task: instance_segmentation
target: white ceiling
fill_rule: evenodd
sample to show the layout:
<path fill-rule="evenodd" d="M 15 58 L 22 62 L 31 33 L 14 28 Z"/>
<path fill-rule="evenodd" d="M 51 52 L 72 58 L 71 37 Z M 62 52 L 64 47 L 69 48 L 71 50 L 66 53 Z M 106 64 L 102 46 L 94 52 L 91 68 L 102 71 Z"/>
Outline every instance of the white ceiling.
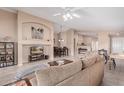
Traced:
<path fill-rule="evenodd" d="M 63 9 L 59 7 L 22 7 L 20 8 L 11 8 L 9 9 L 19 10 L 32 14 L 36 16 L 41 17 L 56 23 L 62 25 L 64 25 L 70 28 L 73 28 L 77 30 L 84 31 L 84 30 L 87 31 L 87 30 L 90 31 L 99 30 L 99 31 L 107 29 L 107 30 L 110 29 L 114 31 L 123 31 L 124 25 L 124 8 L 120 8 L 104 7 L 106 8 L 102 7 L 98 8 L 100 7 L 83 7 L 79 10 L 76 11 L 76 13 L 80 14 L 81 18 L 77 19 L 76 17 L 75 19 L 64 22 L 62 18 L 59 16 L 55 17 L 53 16 L 54 14 L 59 12 L 63 12 Z"/>

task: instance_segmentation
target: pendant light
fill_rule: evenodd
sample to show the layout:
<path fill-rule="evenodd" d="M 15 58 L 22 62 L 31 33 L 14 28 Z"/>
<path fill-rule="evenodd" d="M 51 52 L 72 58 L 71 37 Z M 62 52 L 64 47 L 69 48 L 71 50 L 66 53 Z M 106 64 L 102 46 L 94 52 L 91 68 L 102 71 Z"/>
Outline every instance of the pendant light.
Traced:
<path fill-rule="evenodd" d="M 62 25 L 60 25 L 60 33 L 59 40 L 57 41 L 62 42 L 64 42 L 64 38 L 63 40 L 61 36 L 62 30 Z"/>

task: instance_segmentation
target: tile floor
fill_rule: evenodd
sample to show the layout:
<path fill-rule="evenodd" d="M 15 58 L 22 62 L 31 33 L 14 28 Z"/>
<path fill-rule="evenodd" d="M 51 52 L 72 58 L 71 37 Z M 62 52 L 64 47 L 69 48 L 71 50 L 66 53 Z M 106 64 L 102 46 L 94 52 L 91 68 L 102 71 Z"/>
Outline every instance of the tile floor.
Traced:
<path fill-rule="evenodd" d="M 101 85 L 104 86 L 124 86 L 124 60 L 116 60 L 116 65 L 117 65 L 115 70 L 114 68 L 111 70 L 110 71 L 107 63 L 105 66 L 104 77 L 103 81 Z"/>

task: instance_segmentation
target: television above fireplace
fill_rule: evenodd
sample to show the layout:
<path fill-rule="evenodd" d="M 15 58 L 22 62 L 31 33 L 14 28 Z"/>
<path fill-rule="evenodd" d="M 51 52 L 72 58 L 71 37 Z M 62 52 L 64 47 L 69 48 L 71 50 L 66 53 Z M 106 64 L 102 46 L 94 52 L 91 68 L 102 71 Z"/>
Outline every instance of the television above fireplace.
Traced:
<path fill-rule="evenodd" d="M 30 62 L 43 60 L 44 59 L 48 59 L 49 57 L 49 55 L 45 55 L 44 53 L 44 49 L 43 46 L 32 46 L 31 48 L 30 46 L 30 51 L 29 60 Z"/>
<path fill-rule="evenodd" d="M 42 46 L 32 46 L 34 47 L 30 47 L 30 54 L 43 54 L 43 50 L 44 50 Z"/>

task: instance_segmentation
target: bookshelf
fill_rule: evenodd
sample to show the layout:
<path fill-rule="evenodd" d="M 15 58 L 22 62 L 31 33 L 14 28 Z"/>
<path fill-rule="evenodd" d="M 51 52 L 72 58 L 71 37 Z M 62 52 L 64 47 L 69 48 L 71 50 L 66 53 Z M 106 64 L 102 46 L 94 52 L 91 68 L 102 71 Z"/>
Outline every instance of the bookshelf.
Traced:
<path fill-rule="evenodd" d="M 0 42 L 0 68 L 11 66 L 16 65 L 15 61 L 14 50 L 14 42 Z"/>

